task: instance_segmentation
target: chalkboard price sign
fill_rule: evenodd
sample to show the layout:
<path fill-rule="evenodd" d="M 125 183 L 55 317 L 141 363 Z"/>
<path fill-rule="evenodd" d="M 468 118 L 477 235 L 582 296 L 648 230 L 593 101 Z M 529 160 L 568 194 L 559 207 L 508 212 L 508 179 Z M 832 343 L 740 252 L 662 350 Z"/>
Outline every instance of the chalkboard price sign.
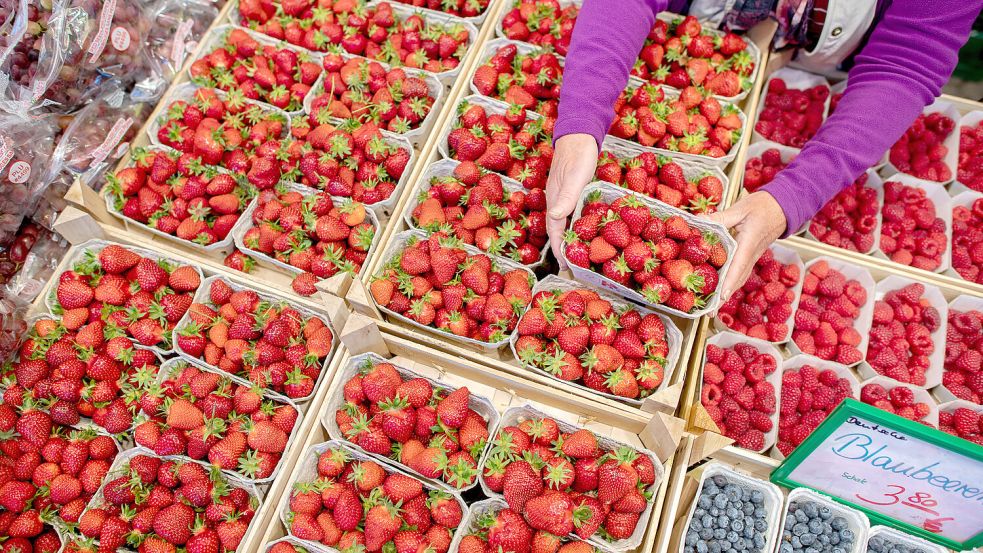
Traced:
<path fill-rule="evenodd" d="M 888 525 L 956 550 L 971 549 L 983 544 L 983 447 L 848 398 L 771 474 L 772 481 L 790 488 L 807 487 L 824 493 L 843 503 L 865 511 L 873 522 Z"/>

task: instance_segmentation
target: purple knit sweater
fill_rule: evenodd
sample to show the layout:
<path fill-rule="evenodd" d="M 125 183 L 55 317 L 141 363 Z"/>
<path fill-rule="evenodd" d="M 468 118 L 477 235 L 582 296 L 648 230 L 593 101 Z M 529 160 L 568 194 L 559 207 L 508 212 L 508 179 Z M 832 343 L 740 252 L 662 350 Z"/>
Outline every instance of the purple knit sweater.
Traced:
<path fill-rule="evenodd" d="M 982 4 L 974 0 L 879 0 L 881 4 L 888 2 L 867 42 L 849 73 L 848 86 L 835 111 L 789 166 L 762 188 L 774 196 L 785 212 L 788 234 L 794 233 L 832 198 L 878 160 L 904 132 L 922 110 L 937 97 L 957 64 L 959 47 L 965 42 Z M 600 145 L 614 116 L 613 105 L 627 83 L 628 74 L 659 11 L 684 12 L 687 0 L 585 0 L 577 21 L 566 58 L 555 138 L 574 133 L 591 134 Z"/>

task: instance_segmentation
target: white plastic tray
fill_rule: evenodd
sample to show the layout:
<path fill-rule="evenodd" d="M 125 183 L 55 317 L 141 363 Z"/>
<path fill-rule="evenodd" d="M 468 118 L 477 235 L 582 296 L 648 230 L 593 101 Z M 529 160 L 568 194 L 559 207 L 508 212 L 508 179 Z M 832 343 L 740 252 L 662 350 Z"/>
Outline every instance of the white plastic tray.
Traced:
<path fill-rule="evenodd" d="M 951 204 L 953 211 L 958 207 L 965 207 L 970 208 L 977 198 L 983 198 L 983 192 L 978 192 L 967 189 L 951 198 Z M 944 274 L 968 281 L 968 280 L 957 272 L 951 265 L 951 258 L 950 265 L 943 273 Z M 951 257 L 952 245 L 954 239 L 953 228 L 950 228 L 949 249 Z M 955 183 L 950 189 L 950 194 L 955 186 Z"/>
<path fill-rule="evenodd" d="M 756 113 L 760 115 L 765 105 L 765 99 L 768 94 L 770 82 L 777 78 L 783 79 L 789 89 L 806 90 L 821 85 L 831 88 L 829 81 L 823 76 L 788 67 L 783 67 L 770 75 L 763 88 L 757 107 Z M 828 115 L 832 93 L 831 91 L 824 102 L 823 115 L 824 122 Z M 752 134 L 752 142 L 771 141 L 753 129 Z M 795 149 L 793 147 L 786 145 L 785 146 Z M 755 126 L 757 121 L 756 117 Z"/>
<path fill-rule="evenodd" d="M 866 544 L 870 526 L 868 519 L 864 513 L 837 502 L 822 494 L 807 488 L 794 488 L 788 494 L 785 507 L 781 520 L 783 524 L 793 505 L 816 503 L 830 510 L 834 517 L 842 517 L 847 521 L 849 529 L 853 531 L 854 539 L 852 546 L 846 553 L 864 553 L 866 549 Z M 783 538 L 779 538 L 780 544 Z"/>
<path fill-rule="evenodd" d="M 736 249 L 736 242 L 725 228 L 704 218 L 698 217 L 668 205 L 606 182 L 596 181 L 587 186 L 582 193 L 571 221 L 577 221 L 581 216 L 585 200 L 593 191 L 599 191 L 603 202 L 611 202 L 618 198 L 630 195 L 635 197 L 653 212 L 661 217 L 676 215 L 682 217 L 691 228 L 695 228 L 703 232 L 710 232 L 719 239 L 727 254 L 727 261 L 718 269 L 719 283 L 723 282 L 728 271 Z M 712 293 L 704 308 L 685 313 L 664 304 L 651 304 L 640 293 L 587 268 L 580 267 L 567 261 L 568 266 L 575 279 L 593 286 L 607 289 L 623 297 L 655 310 L 688 319 L 694 319 L 716 311 L 721 303 L 720 296 L 716 291 Z"/>
<path fill-rule="evenodd" d="M 861 392 L 867 384 L 879 384 L 888 392 L 897 387 L 907 388 L 913 392 L 915 403 L 926 403 L 929 407 L 929 413 L 921 421 L 929 423 L 935 428 L 939 427 L 939 411 L 938 406 L 934 398 L 924 389 L 910 384 L 900 383 L 897 381 L 881 375 L 878 375 L 861 381 Z"/>
<path fill-rule="evenodd" d="M 892 176 L 883 178 L 884 185 L 888 182 L 898 182 L 906 186 L 921 189 L 925 191 L 927 199 L 933 203 L 936 211 L 936 216 L 944 221 L 946 238 L 945 249 L 941 256 L 940 265 L 931 272 L 944 273 L 951 266 L 952 218 L 952 204 L 949 196 L 942 184 L 923 180 L 901 173 L 897 173 Z M 873 250 L 873 256 L 890 261 L 890 257 L 883 253 L 880 248 L 880 232 L 877 239 L 878 247 Z M 879 227 L 883 232 L 883 210 L 886 205 L 886 201 L 882 190 L 879 195 L 881 202 L 881 215 L 879 219 Z"/>
<path fill-rule="evenodd" d="M 952 300 L 948 305 L 947 309 L 946 328 L 948 325 L 948 316 L 955 312 L 962 312 L 975 310 L 983 313 L 983 298 L 976 297 L 968 295 L 960 295 Z M 937 397 L 940 403 L 946 403 L 960 400 L 942 384 L 932 390 L 935 397 Z M 970 402 L 965 402 L 969 405 L 974 405 Z"/>
<path fill-rule="evenodd" d="M 353 448 L 380 461 L 395 465 L 419 479 L 438 487 L 442 487 L 461 494 L 477 486 L 477 478 L 470 484 L 461 488 L 457 488 L 439 479 L 432 479 L 424 476 L 403 463 L 382 455 L 367 452 L 346 438 L 337 424 L 335 415 L 346 403 L 342 387 L 338 387 L 336 394 L 328 398 L 327 403 L 322 409 L 321 421 L 332 440 L 343 441 Z M 388 363 L 394 365 L 403 382 L 415 378 L 425 378 L 434 389 L 457 390 L 458 386 L 449 385 L 401 366 L 397 363 L 373 353 L 364 353 L 350 358 L 345 366 L 332 378 L 336 381 L 346 383 L 353 377 L 359 374 L 362 367 L 368 364 Z M 492 432 L 498 425 L 500 416 L 493 404 L 487 398 L 470 393 L 469 407 L 485 419 L 490 437 Z M 475 461 L 479 464 L 487 455 L 492 443 L 489 438 L 483 451 Z"/>
<path fill-rule="evenodd" d="M 332 332 L 332 343 L 329 354 L 323 359 L 318 376 L 314 383 L 314 387 L 311 395 L 292 399 L 300 407 L 298 412 L 302 412 L 306 407 L 306 403 L 316 394 L 317 390 L 324 380 L 328 364 L 336 352 L 338 344 L 337 332 L 327 317 L 302 306 L 296 305 L 289 297 L 270 291 L 244 286 L 226 279 L 220 275 L 215 275 L 204 280 L 195 295 L 193 302 L 212 306 L 210 299 L 210 288 L 213 281 L 222 280 L 234 291 L 249 290 L 256 292 L 261 300 L 270 302 L 275 305 L 280 304 L 289 306 L 308 318 L 319 318 Z M 216 369 L 223 374 L 229 374 L 197 357 L 191 355 L 183 351 L 179 344 L 175 343 L 174 351 L 179 356 L 192 362 Z M 175 329 L 182 328 L 191 322 L 190 310 L 175 325 Z"/>
<path fill-rule="evenodd" d="M 945 186 L 957 178 L 959 147 L 959 129 L 962 124 L 960 112 L 956 106 L 945 100 L 937 99 L 934 103 L 924 108 L 922 113 L 926 116 L 933 113 L 941 113 L 952 119 L 954 123 L 954 127 L 951 133 L 943 140 L 943 144 L 947 149 L 947 153 L 944 159 L 946 165 L 950 170 L 950 179 L 940 181 L 927 181 Z M 888 152 L 885 170 L 888 172 L 906 174 L 899 171 L 890 161 L 890 152 Z M 891 177 L 885 180 L 896 180 Z"/>
<path fill-rule="evenodd" d="M 643 317 L 649 314 L 654 314 L 659 317 L 666 329 L 666 338 L 669 349 L 664 368 L 663 382 L 653 392 L 664 389 L 671 381 L 676 370 L 683 340 L 683 335 L 670 317 L 636 305 L 626 301 L 622 298 L 597 288 L 595 292 L 604 299 L 610 302 L 615 309 L 623 309 L 630 308 L 635 310 Z M 535 366 L 524 363 L 515 346 L 519 338 L 518 332 L 513 332 L 509 343 L 513 354 L 518 363 L 528 370 L 544 374 L 554 380 L 573 385 L 604 397 L 638 407 L 642 405 L 644 399 L 632 399 L 594 390 L 581 383 L 567 381 Z M 554 290 L 587 289 L 583 284 L 567 280 L 555 275 L 549 274 L 532 289 L 533 298 L 541 291 Z M 531 303 L 522 314 L 527 313 L 532 306 Z"/>

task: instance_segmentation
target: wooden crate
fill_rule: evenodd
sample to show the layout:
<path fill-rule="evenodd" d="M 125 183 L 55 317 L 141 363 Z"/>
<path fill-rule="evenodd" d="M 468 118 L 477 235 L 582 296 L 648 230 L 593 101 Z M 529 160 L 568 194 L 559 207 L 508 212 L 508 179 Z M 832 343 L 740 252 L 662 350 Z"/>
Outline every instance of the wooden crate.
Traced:
<path fill-rule="evenodd" d="M 442 352 L 399 336 L 392 335 L 380 330 L 369 322 L 370 329 L 342 335 L 344 352 L 338 356 L 339 366 L 343 366 L 352 355 L 372 351 L 414 370 L 435 376 L 454 385 L 466 385 L 475 392 L 489 397 L 500 412 L 509 407 L 531 402 L 539 408 L 553 412 L 590 429 L 600 435 L 611 437 L 638 447 L 645 447 L 653 451 L 663 461 L 666 475 L 658 488 L 652 517 L 643 542 L 635 551 L 653 551 L 663 507 L 674 500 L 668 493 L 670 478 L 677 458 L 676 447 L 683 435 L 683 421 L 665 414 L 646 417 L 641 415 L 607 409 L 593 402 L 570 396 L 563 396 L 534 381 L 526 381 L 467 360 L 447 356 Z M 262 551 L 266 544 L 286 535 L 286 530 L 277 518 L 265 524 L 265 532 L 258 541 L 252 542 L 250 551 Z M 301 451 L 329 439 L 327 431 L 318 424 L 298 444 Z M 345 385 L 339 379 L 335 379 L 327 395 Z M 286 496 L 281 489 L 281 500 Z M 360 318 L 355 314 L 351 320 Z"/>
<path fill-rule="evenodd" d="M 751 452 L 731 445 L 733 440 L 717 434 L 719 430 L 713 422 L 700 402 L 699 393 L 704 347 L 700 348 L 692 353 L 680 406 L 679 416 L 687 420 L 690 432 L 708 434 L 703 440 L 721 447 L 726 454 L 760 463 L 777 463 L 778 461 L 766 455 Z M 891 266 L 878 259 L 862 255 L 859 259 L 847 259 L 846 261 L 869 271 L 875 282 L 899 273 Z M 820 256 L 833 257 L 823 245 L 813 241 L 799 241 L 783 240 L 778 243 L 796 251 L 805 263 Z M 961 295 L 981 296 L 964 282 L 960 281 L 965 286 L 953 286 L 943 282 L 925 282 L 940 289 L 947 302 Z M 777 347 L 787 359 L 791 354 L 787 347 Z M 865 380 L 854 367 L 852 371 L 860 383 Z M 706 333 L 707 338 L 716 333 L 711 324 Z M 938 403 L 945 401 L 933 393 L 933 399 Z M 873 290 L 869 290 L 868 294 L 873 294 Z M 715 446 L 708 449 L 715 450 Z"/>
<path fill-rule="evenodd" d="M 825 255 L 829 255 L 854 263 L 875 263 L 888 267 L 896 273 L 918 280 L 944 286 L 970 289 L 976 296 L 983 296 L 983 284 L 976 284 L 960 278 L 916 268 L 883 259 L 875 258 L 871 255 L 853 252 L 822 243 L 803 236 L 792 236 L 785 240 L 791 245 L 817 246 Z M 781 52 L 770 56 L 759 81 L 756 85 L 757 96 L 746 111 L 752 127 L 757 118 L 756 108 L 762 87 L 770 75 L 788 64 L 789 56 Z M 747 148 L 743 146 L 727 175 L 733 184 L 730 188 L 731 195 L 727 205 L 731 205 L 746 194 L 742 185 L 744 169 L 747 159 Z M 983 110 L 983 103 L 943 94 L 939 99 L 953 104 L 962 115 L 969 112 Z M 751 133 L 749 131 L 744 138 L 749 141 Z"/>

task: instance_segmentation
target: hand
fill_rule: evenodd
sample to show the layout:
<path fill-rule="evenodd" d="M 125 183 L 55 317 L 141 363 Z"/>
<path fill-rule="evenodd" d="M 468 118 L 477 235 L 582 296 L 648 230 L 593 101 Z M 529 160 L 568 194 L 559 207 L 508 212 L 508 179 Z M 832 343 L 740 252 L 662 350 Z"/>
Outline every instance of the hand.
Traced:
<path fill-rule="evenodd" d="M 568 217 L 574 212 L 581 193 L 586 186 L 594 177 L 598 155 L 598 146 L 594 138 L 587 134 L 569 134 L 556 140 L 554 153 L 546 188 L 547 211 L 547 226 L 551 247 L 561 269 L 566 269 L 566 264 L 562 258 L 563 237 Z"/>
<path fill-rule="evenodd" d="M 758 191 L 744 197 L 726 210 L 708 215 L 709 219 L 736 231 L 737 247 L 727 274 L 720 288 L 721 301 L 726 302 L 734 292 L 744 284 L 755 264 L 764 251 L 786 231 L 786 218 L 781 207 L 770 193 L 763 191 Z"/>

